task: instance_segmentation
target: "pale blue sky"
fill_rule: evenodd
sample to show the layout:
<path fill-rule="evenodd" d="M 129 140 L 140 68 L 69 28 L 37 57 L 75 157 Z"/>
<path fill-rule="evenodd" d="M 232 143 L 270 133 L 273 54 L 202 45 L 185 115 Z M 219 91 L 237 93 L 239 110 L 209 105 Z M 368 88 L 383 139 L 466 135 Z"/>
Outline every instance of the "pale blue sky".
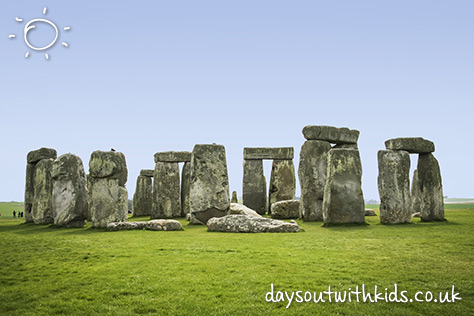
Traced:
<path fill-rule="evenodd" d="M 220 143 L 226 147 L 231 190 L 242 191 L 242 148 L 248 146 L 293 146 L 295 150 L 297 166 L 299 150 L 304 141 L 301 131 L 305 124 L 347 126 L 361 131 L 359 142 L 363 166 L 363 186 L 365 198 L 378 199 L 377 182 L 377 151 L 384 148 L 385 139 L 404 136 L 421 136 L 434 141 L 443 176 L 444 194 L 453 197 L 474 197 L 472 160 L 474 156 L 472 117 L 474 113 L 474 1 L 142 1 L 15 1 L 2 1 L 0 13 L 0 92 L 1 120 L 0 201 L 23 200 L 26 157 L 28 151 L 44 146 L 56 148 L 59 154 L 70 152 L 81 156 L 87 171 L 90 153 L 98 149 L 107 150 L 112 147 L 125 153 L 129 170 L 129 197 L 133 195 L 137 175 L 142 168 L 153 168 L 153 154 L 158 151 L 191 150 L 196 143 Z M 29 59 L 23 58 L 27 49 L 22 37 L 24 23 L 15 22 L 15 17 L 22 17 L 25 21 L 42 16 L 43 6 L 48 8 L 47 17 L 61 27 L 72 26 L 71 32 L 60 32 L 60 40 L 70 43 L 69 49 L 56 44 L 49 52 L 51 59 L 46 61 L 43 54 L 32 52 Z M 52 36 L 47 28 L 39 29 L 29 37 L 37 44 Z M 16 40 L 9 39 L 8 34 L 17 34 Z"/>

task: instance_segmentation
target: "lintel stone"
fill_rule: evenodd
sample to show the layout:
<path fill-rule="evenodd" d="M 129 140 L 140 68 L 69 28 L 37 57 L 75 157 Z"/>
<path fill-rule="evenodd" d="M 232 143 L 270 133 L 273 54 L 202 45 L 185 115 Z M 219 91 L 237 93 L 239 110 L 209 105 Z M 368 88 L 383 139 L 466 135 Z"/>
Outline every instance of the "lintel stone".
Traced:
<path fill-rule="evenodd" d="M 190 162 L 192 153 L 187 151 L 169 151 L 165 152 L 157 152 L 154 156 L 155 163 L 160 162 Z"/>
<path fill-rule="evenodd" d="M 420 137 L 407 137 L 405 138 L 398 138 L 390 139 L 385 142 L 386 149 L 391 150 L 401 150 L 406 151 L 410 153 L 416 153 L 420 154 L 427 153 L 431 153 L 435 151 L 435 146 L 433 142 Z"/>
<path fill-rule="evenodd" d="M 41 160 L 44 159 L 56 159 L 57 157 L 57 152 L 55 149 L 49 148 L 44 148 L 44 147 L 37 150 L 31 151 L 27 154 L 27 163 L 36 163 Z"/>
<path fill-rule="evenodd" d="M 151 177 L 153 177 L 154 171 L 155 170 L 147 169 L 142 169 L 140 172 L 140 176 Z"/>
<path fill-rule="evenodd" d="M 278 147 L 274 148 L 266 147 L 254 147 L 256 148 L 244 147 L 244 160 L 261 160 L 265 159 L 274 160 L 292 160 L 294 156 L 294 151 L 293 147 Z"/>

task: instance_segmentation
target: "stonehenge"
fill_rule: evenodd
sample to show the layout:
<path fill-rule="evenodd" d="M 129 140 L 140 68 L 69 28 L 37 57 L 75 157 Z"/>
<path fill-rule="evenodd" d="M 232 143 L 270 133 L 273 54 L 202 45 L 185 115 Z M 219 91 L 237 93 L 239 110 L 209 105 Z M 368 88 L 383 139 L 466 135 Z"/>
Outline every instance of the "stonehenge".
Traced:
<path fill-rule="evenodd" d="M 276 202 L 284 200 L 291 200 L 295 198 L 296 183 L 295 172 L 293 162 L 294 150 L 292 147 L 272 148 L 252 148 L 246 147 L 243 152 L 244 158 L 244 164 L 242 196 L 244 205 L 256 211 L 262 215 L 267 211 L 271 214 L 271 205 Z M 270 181 L 268 197 L 268 202 L 267 204 L 266 180 L 263 171 L 263 160 L 273 160 Z"/>
<path fill-rule="evenodd" d="M 152 182 L 154 170 L 142 169 L 137 179 L 135 192 L 133 196 L 133 203 L 132 210 L 133 216 L 150 216 L 152 208 L 152 192 L 153 186 Z"/>
<path fill-rule="evenodd" d="M 413 213 L 420 212 L 422 221 L 444 221 L 444 206 L 441 175 L 438 162 L 432 153 L 435 151 L 434 143 L 428 140 L 418 137 L 410 137 L 408 138 L 400 138 L 390 139 L 385 142 L 386 150 L 379 151 L 378 156 L 379 171 L 378 182 L 379 192 L 381 201 L 380 208 L 380 213 L 381 223 L 386 224 L 409 223 Z M 414 173 L 411 190 L 409 181 L 410 163 L 409 154 L 418 154 L 418 161 L 417 168 Z"/>

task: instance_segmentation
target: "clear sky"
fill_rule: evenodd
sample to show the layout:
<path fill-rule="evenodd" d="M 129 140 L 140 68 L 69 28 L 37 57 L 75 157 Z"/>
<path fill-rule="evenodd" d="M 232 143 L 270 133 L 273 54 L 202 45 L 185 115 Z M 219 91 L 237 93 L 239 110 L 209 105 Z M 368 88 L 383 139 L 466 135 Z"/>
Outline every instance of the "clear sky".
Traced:
<path fill-rule="evenodd" d="M 61 154 L 70 152 L 81 156 L 87 171 L 91 151 L 114 148 L 125 153 L 129 170 L 129 198 L 134 194 L 136 178 L 140 169 L 154 167 L 153 154 L 158 151 L 191 150 L 196 142 L 225 144 L 231 189 L 241 195 L 243 147 L 268 146 L 291 146 L 295 148 L 295 163 L 297 167 L 300 148 L 304 141 L 301 131 L 305 125 L 323 125 L 344 126 L 360 130 L 359 146 L 363 167 L 363 190 L 366 199 L 378 199 L 377 182 L 377 151 L 384 148 L 384 140 L 395 137 L 421 136 L 434 141 L 443 178 L 444 194 L 453 197 L 474 197 L 473 139 L 474 89 L 474 1 L 399 0 L 395 1 L 221 1 L 58 1 L 3 1 L 0 13 L 0 133 L 0 201 L 23 200 L 26 159 L 28 151 L 42 147 L 53 147 Z M 59 41 L 48 52 L 50 59 L 28 48 L 23 39 L 23 27 L 29 19 L 46 17 L 59 26 Z M 29 34 L 30 41 L 36 45 L 47 44 L 54 35 L 53 29 L 39 26 Z M 266 162 L 265 167 L 268 176 L 271 164 Z M 62 47 L 61 42 L 68 42 L 69 48 Z M 44 5 L 48 8 L 46 15 L 42 14 Z M 23 22 L 15 22 L 15 17 L 23 18 Z M 70 32 L 62 29 L 70 25 Z"/>

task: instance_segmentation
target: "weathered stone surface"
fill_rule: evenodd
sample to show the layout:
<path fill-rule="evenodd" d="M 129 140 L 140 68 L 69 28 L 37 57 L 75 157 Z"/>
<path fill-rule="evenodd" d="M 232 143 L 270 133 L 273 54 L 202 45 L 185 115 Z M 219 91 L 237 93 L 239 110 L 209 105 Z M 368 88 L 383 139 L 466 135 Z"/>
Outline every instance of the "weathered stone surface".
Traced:
<path fill-rule="evenodd" d="M 94 179 L 91 190 L 90 210 L 92 223 L 92 227 L 105 228 L 109 222 L 122 222 L 127 221 L 128 209 L 128 194 L 127 189 L 119 185 L 119 179 L 110 178 L 106 179 Z"/>
<path fill-rule="evenodd" d="M 166 152 L 159 152 L 154 155 L 155 161 L 155 163 L 160 162 L 170 162 L 172 163 L 177 162 L 175 163 L 184 162 L 190 162 L 192 153 L 187 151 L 178 151 L 180 152 L 174 151 L 168 151 Z"/>
<path fill-rule="evenodd" d="M 35 164 L 41 160 L 44 159 L 53 159 L 53 160 L 57 158 L 57 153 L 55 149 L 49 148 L 44 148 L 44 147 L 37 150 L 31 151 L 27 154 L 27 163 L 31 163 Z"/>
<path fill-rule="evenodd" d="M 281 232 L 300 232 L 300 227 L 295 223 L 297 222 L 290 223 L 279 220 L 272 219 L 247 215 L 226 215 L 228 216 L 211 218 L 207 223 L 208 231 L 242 233 L 251 233 L 272 232 L 276 233 Z"/>
<path fill-rule="evenodd" d="M 146 228 L 147 222 L 146 222 L 140 221 L 142 222 L 114 222 L 107 224 L 107 227 L 106 227 L 108 231 L 114 231 L 133 230 L 142 230 Z"/>
<path fill-rule="evenodd" d="M 179 166 L 177 162 L 162 162 L 158 161 L 155 166 L 153 193 L 153 202 L 151 216 L 152 219 L 170 218 L 181 216 L 180 179 L 179 170 Z"/>
<path fill-rule="evenodd" d="M 178 231 L 183 230 L 181 223 L 179 221 L 166 219 L 158 219 L 154 220 L 148 221 L 145 228 L 148 230 L 159 231 Z"/>
<path fill-rule="evenodd" d="M 198 145 L 194 146 L 191 164 L 190 199 L 190 204 L 191 216 L 206 224 L 208 219 L 214 217 L 224 216 L 227 212 L 230 206 L 228 177 L 225 150 L 224 146 L 215 144 L 209 145 Z"/>
<path fill-rule="evenodd" d="M 378 153 L 378 167 L 379 171 L 378 180 L 378 187 L 380 198 L 380 220 L 382 224 L 393 224 L 406 223 L 410 222 L 412 210 L 411 205 L 410 182 L 409 178 L 410 166 L 410 157 L 408 152 L 404 151 L 392 151 L 380 150 Z"/>
<path fill-rule="evenodd" d="M 181 182 L 181 215 L 182 217 L 186 217 L 190 212 L 189 195 L 190 191 L 190 187 L 191 167 L 190 162 L 185 162 L 182 169 Z"/>
<path fill-rule="evenodd" d="M 87 214 L 87 219 L 88 221 L 92 221 L 92 216 L 90 208 L 92 188 L 93 178 L 88 174 L 85 175 L 86 181 L 87 190 L 88 196 L 88 202 L 89 206 Z"/>
<path fill-rule="evenodd" d="M 385 142 L 386 149 L 391 150 L 401 150 L 406 151 L 410 153 L 430 153 L 435 151 L 435 147 L 434 143 L 428 140 L 424 139 L 420 137 L 410 137 L 406 138 L 398 138 L 390 139 Z"/>
<path fill-rule="evenodd" d="M 365 209 L 365 216 L 377 216 L 374 210 L 372 209 Z"/>
<path fill-rule="evenodd" d="M 327 178 L 324 192 L 323 211 L 323 218 L 325 225 L 355 223 L 365 223 L 365 213 L 364 200 L 361 185 L 362 168 L 358 150 L 348 149 L 331 149 L 328 154 L 328 161 Z"/>
<path fill-rule="evenodd" d="M 288 200 L 284 201 L 280 201 L 272 204 L 271 207 L 271 212 L 272 218 L 277 219 L 285 219 L 298 218 L 299 216 L 300 201 L 298 200 Z"/>
<path fill-rule="evenodd" d="M 312 125 L 310 126 L 305 126 L 303 129 L 303 133 L 304 137 L 308 140 L 316 140 L 327 141 L 331 143 L 340 144 L 356 144 L 360 133 L 358 130 L 351 130 L 345 127 L 341 128 L 334 127 L 330 126 L 316 126 Z"/>
<path fill-rule="evenodd" d="M 420 154 L 419 156 L 417 169 L 418 171 L 418 177 L 420 192 L 420 203 L 421 221 L 444 221 L 444 205 L 442 185 L 442 180 L 439 165 L 437 159 L 431 154 Z"/>
<path fill-rule="evenodd" d="M 153 197 L 152 194 L 152 190 L 153 186 L 152 181 L 152 177 L 144 176 L 140 174 L 137 178 L 135 193 L 134 192 L 132 207 L 133 216 L 150 216 L 151 214 Z"/>
<path fill-rule="evenodd" d="M 278 147 L 274 148 L 266 147 L 259 147 L 255 148 L 245 147 L 244 150 L 244 160 L 258 160 L 267 159 L 292 160 L 294 156 L 294 151 L 293 147 Z"/>
<path fill-rule="evenodd" d="M 230 203 L 229 214 L 233 214 L 246 215 L 261 217 L 257 212 L 249 208 L 242 204 L 234 203 Z"/>
<path fill-rule="evenodd" d="M 270 181 L 269 198 L 268 202 L 270 208 L 273 203 L 280 201 L 289 200 L 293 200 L 295 197 L 296 182 L 295 173 L 295 169 L 292 160 L 274 160 L 272 166 L 271 176 Z M 272 209 L 269 209 L 270 214 Z"/>
<path fill-rule="evenodd" d="M 231 203 L 238 203 L 237 193 L 238 192 L 234 191 L 232 193 Z"/>
<path fill-rule="evenodd" d="M 267 203 L 266 180 L 264 174 L 263 168 L 263 164 L 262 160 L 244 160 L 243 167 L 243 181 L 242 194 L 243 204 L 248 207 L 254 210 L 258 213 L 262 215 L 267 211 Z"/>
<path fill-rule="evenodd" d="M 72 154 L 66 154 L 61 156 L 53 162 L 52 169 L 52 206 L 54 217 L 54 224 L 65 227 L 85 227 L 88 210 L 88 194 L 86 186 L 85 172 L 81 158 Z"/>
<path fill-rule="evenodd" d="M 412 218 L 415 217 L 419 217 L 417 218 L 421 217 L 421 213 L 420 212 L 416 212 L 412 214 L 411 216 Z"/>
<path fill-rule="evenodd" d="M 415 169 L 413 177 L 411 190 L 412 206 L 412 211 L 413 213 L 420 212 L 421 208 L 421 190 L 419 181 L 418 176 L 418 171 L 419 170 Z"/>
<path fill-rule="evenodd" d="M 300 159 L 298 171 L 301 192 L 299 216 L 306 221 L 323 221 L 323 214 L 322 210 L 323 206 L 324 190 L 326 181 L 327 165 L 327 154 L 331 148 L 330 143 L 326 141 L 308 140 L 302 145 L 300 153 Z"/>
<path fill-rule="evenodd" d="M 140 172 L 140 176 L 151 177 L 153 177 L 154 171 L 155 170 L 149 169 L 142 169 Z"/>
<path fill-rule="evenodd" d="M 89 173 L 91 177 L 98 179 L 106 178 L 119 180 L 119 186 L 125 186 L 127 179 L 128 174 L 126 162 L 124 154 L 120 152 L 110 151 L 94 151 L 91 155 L 89 163 Z"/>
<path fill-rule="evenodd" d="M 25 206 L 25 222 L 27 223 L 29 222 L 33 222 L 32 213 L 31 213 L 33 201 L 34 201 L 34 180 L 35 168 L 35 164 L 31 163 L 27 163 L 26 173 L 25 190 L 25 196 L 24 200 Z"/>
<path fill-rule="evenodd" d="M 48 224 L 54 222 L 54 216 L 52 208 L 52 182 L 51 175 L 53 159 L 43 159 L 36 163 L 34 177 L 34 197 L 32 205 L 31 213 L 34 224 Z"/>

